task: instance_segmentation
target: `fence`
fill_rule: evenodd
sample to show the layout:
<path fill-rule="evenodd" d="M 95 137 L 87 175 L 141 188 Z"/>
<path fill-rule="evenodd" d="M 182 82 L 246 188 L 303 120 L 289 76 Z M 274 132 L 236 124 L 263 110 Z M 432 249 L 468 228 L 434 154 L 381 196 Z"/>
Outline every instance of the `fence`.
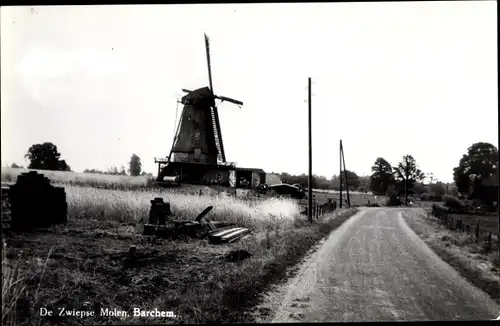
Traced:
<path fill-rule="evenodd" d="M 432 205 L 432 214 L 439 219 L 444 226 L 450 230 L 468 234 L 474 237 L 475 241 L 479 243 L 479 242 L 484 241 L 486 242 L 486 250 L 491 252 L 492 248 L 492 232 L 483 232 L 481 227 L 479 219 L 475 225 L 468 223 L 464 222 L 462 219 L 454 218 L 446 208 L 441 207 L 437 205 Z"/>
<path fill-rule="evenodd" d="M 335 201 L 330 201 L 323 204 L 318 204 L 317 202 L 313 201 L 312 210 L 312 214 L 313 218 L 319 219 L 321 217 L 336 210 L 337 206 L 337 202 Z M 308 211 L 308 201 L 303 199 L 302 199 L 298 201 L 299 205 L 302 209 L 302 213 L 307 215 Z"/>

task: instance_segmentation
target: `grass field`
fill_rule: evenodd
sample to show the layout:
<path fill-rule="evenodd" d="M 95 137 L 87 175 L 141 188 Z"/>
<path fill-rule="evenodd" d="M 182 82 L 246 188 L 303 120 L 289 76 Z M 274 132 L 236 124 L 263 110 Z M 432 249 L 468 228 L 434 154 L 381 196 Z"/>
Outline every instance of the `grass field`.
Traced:
<path fill-rule="evenodd" d="M 498 236 L 492 236 L 492 246 L 491 250 L 485 250 L 485 241 L 477 241 L 473 235 L 449 229 L 442 225 L 440 220 L 430 214 L 430 210 L 426 210 L 426 214 L 422 214 L 413 218 L 404 217 L 408 224 L 440 258 L 450 265 L 472 284 L 490 295 L 493 300 L 500 304 L 500 261 Z M 498 224 L 498 217 L 495 217 L 496 220 Z"/>
<path fill-rule="evenodd" d="M 349 193 L 350 201 L 352 206 L 365 206 L 371 204 L 378 204 L 381 206 L 385 205 L 386 200 L 386 196 L 375 196 L 370 193 L 350 192 Z M 313 195 L 315 200 L 318 204 L 322 204 L 328 201 L 328 198 L 338 202 L 340 200 L 340 196 L 339 192 L 331 191 L 314 190 Z M 347 195 L 343 191 L 342 197 L 344 204 L 342 205 L 346 206 Z M 301 203 L 306 203 L 307 199 L 301 201 Z"/>
<path fill-rule="evenodd" d="M 53 182 L 57 183 L 73 185 L 78 185 L 105 188 L 128 189 L 148 188 L 152 186 L 152 179 L 147 176 L 141 176 L 135 177 L 119 175 L 112 175 L 88 173 L 82 173 L 61 171 L 31 170 L 19 168 L 8 168 L 2 167 L 1 172 L 1 178 L 2 182 L 15 182 L 19 174 L 31 171 L 36 171 L 43 174 Z"/>
<path fill-rule="evenodd" d="M 489 215 L 480 215 L 458 214 L 450 214 L 449 216 L 453 218 L 454 221 L 458 220 L 462 220 L 464 224 L 467 224 L 472 226 L 475 228 L 479 220 L 480 229 L 481 233 L 487 233 L 491 232 L 493 234 L 498 235 L 498 216 L 493 214 Z"/>
<path fill-rule="evenodd" d="M 258 302 L 258 295 L 274 283 L 286 279 L 288 267 L 297 264 L 311 247 L 357 211 L 355 209 L 339 210 L 311 224 L 300 214 L 300 207 L 295 200 L 283 198 L 260 198 L 250 197 L 238 198 L 207 187 L 164 189 L 149 188 L 130 177 L 40 171 L 56 183 L 65 187 L 67 196 L 69 224 L 33 233 L 7 234 L 3 260 L 3 302 L 17 302 L 14 307 L 2 306 L 5 324 L 14 323 L 75 325 L 83 321 L 75 317 L 47 319 L 38 316 L 38 308 L 94 309 L 99 312 L 101 307 L 128 311 L 137 306 L 146 309 L 160 308 L 174 311 L 179 317 L 175 319 L 138 319 L 103 316 L 85 319 L 84 323 L 189 323 L 252 322 L 252 315 L 246 313 Z M 205 240 L 182 239 L 177 241 L 141 236 L 142 227 L 149 214 L 150 202 L 155 197 L 161 197 L 172 205 L 172 210 L 178 218 L 192 219 L 210 204 L 215 207 L 205 218 L 222 221 L 231 221 L 250 228 L 254 232 L 250 237 L 231 245 L 211 245 Z M 236 249 L 246 250 L 253 256 L 243 261 L 235 262 L 224 260 L 225 255 Z M 140 263 L 132 268 L 125 267 L 124 262 L 128 248 L 135 244 Z M 24 170 L 2 173 L 2 182 L 15 181 L 15 176 Z M 96 185 L 118 189 L 103 189 Z M 122 180 L 127 186 L 119 185 Z"/>
<path fill-rule="evenodd" d="M 153 188 L 153 179 L 146 176 L 132 177 L 128 176 L 70 172 L 62 171 L 50 171 L 34 170 L 43 174 L 53 182 L 58 184 L 86 186 L 96 188 L 128 190 L 143 190 Z M 375 203 L 384 204 L 386 200 L 384 196 L 377 197 L 370 193 L 362 193 L 350 191 L 351 204 L 355 206 L 361 206 L 369 203 Z M 212 186 L 212 188 L 200 186 L 191 186 L 171 190 L 177 193 L 181 192 L 191 194 L 198 194 L 200 190 L 206 195 L 214 196 L 223 191 L 221 186 L 217 192 Z M 31 170 L 16 168 L 2 168 L 1 175 L 1 182 L 6 183 L 15 182 L 19 174 L 30 171 Z M 315 189 L 313 190 L 316 201 L 320 204 L 324 203 L 330 198 L 339 201 L 339 193 L 335 191 Z M 344 190 L 343 195 L 344 200 L 347 198 Z"/>

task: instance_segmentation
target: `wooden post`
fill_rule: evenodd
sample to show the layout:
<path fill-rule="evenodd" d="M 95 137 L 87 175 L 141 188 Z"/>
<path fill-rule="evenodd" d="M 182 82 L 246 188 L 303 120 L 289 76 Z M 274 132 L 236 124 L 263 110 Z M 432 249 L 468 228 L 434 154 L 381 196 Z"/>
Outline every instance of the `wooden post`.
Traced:
<path fill-rule="evenodd" d="M 309 159 L 308 192 L 308 205 L 309 209 L 308 216 L 310 222 L 312 223 L 313 219 L 312 212 L 312 159 L 312 123 L 311 100 L 311 79 L 309 76 L 308 81 L 308 127 L 309 149 Z"/>
<path fill-rule="evenodd" d="M 342 206 L 342 186 L 343 182 L 342 177 L 342 142 L 340 139 L 339 154 L 339 159 L 340 165 L 339 163 L 340 169 L 339 179 L 340 183 L 340 192 L 339 207 L 341 210 Z"/>
<path fill-rule="evenodd" d="M 476 239 L 479 239 L 480 235 L 480 223 L 478 219 L 476 228 L 476 232 L 475 236 L 476 234 Z"/>

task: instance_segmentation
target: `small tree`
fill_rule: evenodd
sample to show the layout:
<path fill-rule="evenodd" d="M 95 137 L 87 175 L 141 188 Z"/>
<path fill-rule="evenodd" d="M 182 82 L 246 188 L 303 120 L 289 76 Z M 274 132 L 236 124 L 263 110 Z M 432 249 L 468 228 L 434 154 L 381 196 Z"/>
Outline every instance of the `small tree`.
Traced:
<path fill-rule="evenodd" d="M 446 187 L 443 182 L 437 182 L 429 185 L 429 191 L 431 194 L 435 199 L 435 200 L 440 201 L 445 194 L 446 192 Z"/>
<path fill-rule="evenodd" d="M 28 150 L 25 157 L 30 160 L 29 169 L 49 170 L 70 171 L 70 167 L 66 164 L 65 160 L 59 160 L 61 155 L 58 151 L 57 146 L 49 142 L 44 142 L 46 143 L 32 145 Z"/>
<path fill-rule="evenodd" d="M 120 167 L 120 171 L 119 174 L 122 175 L 127 175 L 125 167 L 123 165 Z"/>
<path fill-rule="evenodd" d="M 345 177 L 347 177 L 347 182 L 350 190 L 351 189 L 357 189 L 360 185 L 359 177 L 358 177 L 356 173 L 348 170 L 344 170 L 346 171 L 342 171 L 342 175 L 343 187 L 345 184 Z"/>
<path fill-rule="evenodd" d="M 96 169 L 87 169 L 83 170 L 83 173 L 87 173 L 100 174 L 104 174 L 104 172 Z"/>
<path fill-rule="evenodd" d="M 386 193 L 390 185 L 393 181 L 393 174 L 392 167 L 384 158 L 378 157 L 375 162 L 371 169 L 373 173 L 370 177 L 370 188 L 373 193 L 380 194 Z"/>
<path fill-rule="evenodd" d="M 414 184 L 424 179 L 425 177 L 424 173 L 419 169 L 415 160 L 411 155 L 405 155 L 402 160 L 394 170 L 396 176 L 397 184 L 399 189 L 403 189 L 405 196 L 405 205 L 409 204 L 408 203 L 408 194 L 413 192 Z"/>
<path fill-rule="evenodd" d="M 471 194 L 475 187 L 481 187 L 482 181 L 491 178 L 496 178 L 496 174 L 498 163 L 498 151 L 496 147 L 489 143 L 480 142 L 474 144 L 468 148 L 467 154 L 465 154 L 459 162 L 458 167 L 454 168 L 454 179 L 458 192 L 466 196 Z"/>
<path fill-rule="evenodd" d="M 129 163 L 129 174 L 132 176 L 139 176 L 141 172 L 142 166 L 142 165 L 140 157 L 135 154 L 132 154 L 131 159 Z"/>

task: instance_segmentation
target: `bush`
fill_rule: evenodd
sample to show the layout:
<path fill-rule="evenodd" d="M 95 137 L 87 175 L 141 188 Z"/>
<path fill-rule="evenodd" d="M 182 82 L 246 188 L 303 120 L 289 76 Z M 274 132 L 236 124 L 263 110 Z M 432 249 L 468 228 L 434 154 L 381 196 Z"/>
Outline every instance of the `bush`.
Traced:
<path fill-rule="evenodd" d="M 463 209 L 464 207 L 463 203 L 458 199 L 454 197 L 450 196 L 443 196 L 444 205 L 447 207 L 454 209 Z"/>
<path fill-rule="evenodd" d="M 387 199 L 386 204 L 386 206 L 398 206 L 402 205 L 402 204 L 401 200 L 397 197 L 393 196 L 391 196 Z"/>

